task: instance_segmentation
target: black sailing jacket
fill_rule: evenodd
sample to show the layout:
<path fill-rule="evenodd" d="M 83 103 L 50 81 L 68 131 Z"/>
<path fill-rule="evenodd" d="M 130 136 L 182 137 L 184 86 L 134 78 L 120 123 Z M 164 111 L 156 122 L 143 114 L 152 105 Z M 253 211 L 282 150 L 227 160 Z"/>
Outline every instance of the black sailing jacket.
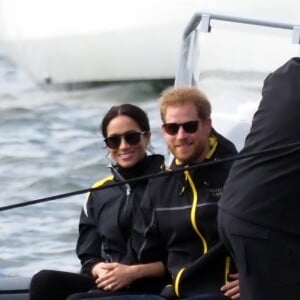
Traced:
<path fill-rule="evenodd" d="M 218 293 L 221 286 L 225 283 L 230 264 L 226 251 L 220 241 L 217 228 L 217 204 L 221 195 L 224 183 L 227 177 L 231 164 L 227 162 L 206 167 L 189 170 L 150 180 L 146 189 L 141 207 L 141 211 L 137 218 L 133 233 L 133 249 L 141 262 L 147 262 L 163 260 L 173 279 L 173 284 L 161 292 L 163 296 L 170 296 L 185 297 L 209 292 Z M 211 150 L 207 157 L 206 161 L 211 161 L 233 156 L 237 153 L 234 145 L 223 137 L 214 131 L 214 135 L 210 138 Z M 172 169 L 179 168 L 173 163 Z"/>
<path fill-rule="evenodd" d="M 253 223 L 282 231 L 300 235 L 300 220 L 299 216 L 300 208 L 300 149 L 299 145 L 268 154 L 256 156 L 246 159 L 236 161 L 231 170 L 220 203 L 220 209 L 245 220 Z M 253 119 L 251 129 L 246 139 L 245 145 L 240 154 L 250 154 L 271 148 L 300 142 L 300 57 L 290 59 L 290 60 L 266 78 L 262 92 L 262 99 Z"/>
<path fill-rule="evenodd" d="M 109 188 L 102 189 L 94 191 L 88 194 L 87 200 L 81 213 L 79 228 L 79 237 L 77 243 L 76 251 L 82 265 L 81 272 L 90 275 L 92 266 L 99 262 L 119 262 L 127 264 L 128 262 L 126 258 L 129 245 L 128 241 L 131 234 L 133 218 L 140 204 L 148 180 L 144 180 L 129 184 L 124 184 Z M 158 173 L 163 166 L 164 162 L 163 156 L 159 155 L 146 156 L 139 164 L 126 170 L 116 166 L 112 170 L 112 175 L 105 178 L 95 183 L 92 187 L 100 187 L 128 179 Z"/>

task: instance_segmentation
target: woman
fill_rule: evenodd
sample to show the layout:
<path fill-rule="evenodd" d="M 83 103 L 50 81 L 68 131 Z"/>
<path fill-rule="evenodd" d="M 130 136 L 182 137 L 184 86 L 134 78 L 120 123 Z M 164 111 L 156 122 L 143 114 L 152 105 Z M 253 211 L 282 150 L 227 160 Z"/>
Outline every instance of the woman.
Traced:
<path fill-rule="evenodd" d="M 106 295 L 112 293 L 154 293 L 159 292 L 165 280 L 165 270 L 163 264 L 160 262 L 143 265 L 138 265 L 128 253 L 130 248 L 129 239 L 131 234 L 133 217 L 139 206 L 148 180 L 144 180 L 126 183 L 107 188 L 92 191 L 88 195 L 87 200 L 81 213 L 76 251 L 82 265 L 81 274 L 50 270 L 43 270 L 33 276 L 30 287 L 30 299 L 58 300 L 64 299 L 72 294 L 90 291 L 85 298 Z M 149 144 L 151 135 L 148 117 L 144 111 L 138 107 L 130 104 L 123 104 L 119 106 L 114 106 L 107 112 L 102 121 L 101 130 L 110 156 L 115 161 L 115 165 L 111 165 L 111 175 L 95 183 L 93 187 L 104 187 L 133 178 L 156 173 L 160 171 L 164 161 L 162 155 L 151 155 L 147 156 L 146 151 Z M 77 299 L 75 294 L 69 299 Z"/>

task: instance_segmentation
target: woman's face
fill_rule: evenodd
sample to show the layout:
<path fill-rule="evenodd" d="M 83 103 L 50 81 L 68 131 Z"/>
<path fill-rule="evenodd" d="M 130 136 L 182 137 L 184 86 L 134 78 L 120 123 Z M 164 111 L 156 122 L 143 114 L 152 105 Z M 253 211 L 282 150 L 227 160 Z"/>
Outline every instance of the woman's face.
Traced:
<path fill-rule="evenodd" d="M 127 116 L 121 115 L 112 119 L 109 123 L 107 127 L 107 137 L 116 137 L 116 141 L 120 136 L 120 145 L 115 149 L 107 147 L 112 157 L 120 166 L 124 168 L 128 168 L 132 167 L 144 158 L 146 151 L 146 147 L 149 141 L 150 137 L 150 133 L 142 134 L 141 135 L 135 134 L 136 136 L 135 140 L 141 140 L 133 145 L 130 144 L 130 138 L 128 143 L 126 140 L 126 133 L 141 133 L 142 131 L 138 124 L 131 118 Z"/>

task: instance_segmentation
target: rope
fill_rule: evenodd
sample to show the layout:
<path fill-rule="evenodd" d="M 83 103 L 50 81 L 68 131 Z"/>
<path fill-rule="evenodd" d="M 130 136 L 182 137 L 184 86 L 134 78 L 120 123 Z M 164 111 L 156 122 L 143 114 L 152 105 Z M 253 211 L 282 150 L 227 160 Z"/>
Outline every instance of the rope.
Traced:
<path fill-rule="evenodd" d="M 119 182 L 112 183 L 108 185 L 92 188 L 88 188 L 65 193 L 43 198 L 22 202 L 0 207 L 0 212 L 13 209 L 51 201 L 74 196 L 102 189 L 110 188 L 124 184 L 128 184 L 143 180 L 147 180 L 153 178 L 163 177 L 164 176 L 198 168 L 208 167 L 223 163 L 244 159 L 257 156 L 260 156 L 295 147 L 295 151 L 300 151 L 300 142 L 296 142 L 280 146 L 274 147 L 252 153 L 246 154 L 240 154 L 217 160 L 205 162 L 197 164 L 190 166 L 179 168 L 175 170 L 168 171 L 164 171 L 159 173 L 138 177 L 133 178 Z M 277 158 L 287 154 L 279 154 Z M 299 148 L 296 147 L 299 146 Z"/>

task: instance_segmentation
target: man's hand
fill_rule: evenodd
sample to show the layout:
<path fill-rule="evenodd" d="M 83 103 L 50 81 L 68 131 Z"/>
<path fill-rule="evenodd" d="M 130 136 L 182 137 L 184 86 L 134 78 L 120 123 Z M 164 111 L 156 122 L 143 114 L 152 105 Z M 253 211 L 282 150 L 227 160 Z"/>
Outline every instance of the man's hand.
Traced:
<path fill-rule="evenodd" d="M 229 277 L 234 280 L 226 284 L 221 287 L 221 291 L 224 292 L 224 295 L 234 300 L 240 299 L 239 284 L 239 274 L 237 273 L 233 274 L 229 274 Z"/>

